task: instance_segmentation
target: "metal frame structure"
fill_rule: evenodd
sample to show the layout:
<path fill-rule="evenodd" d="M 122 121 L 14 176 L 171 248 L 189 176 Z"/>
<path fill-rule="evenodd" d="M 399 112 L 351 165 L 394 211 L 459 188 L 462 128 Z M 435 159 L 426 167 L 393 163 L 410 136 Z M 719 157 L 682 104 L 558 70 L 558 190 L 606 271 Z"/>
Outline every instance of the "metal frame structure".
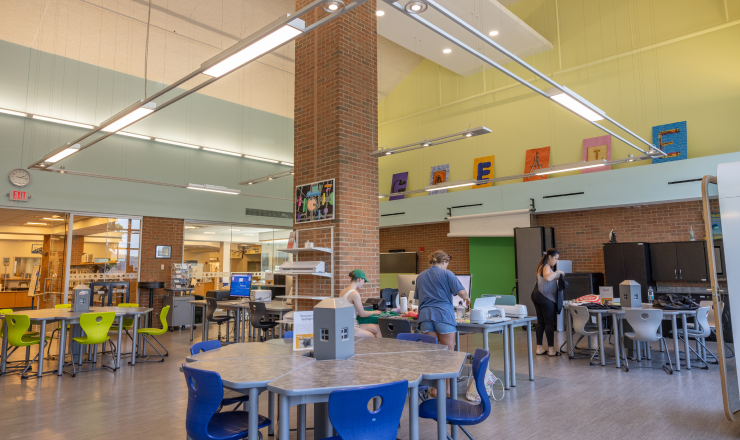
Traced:
<path fill-rule="evenodd" d="M 648 151 L 655 152 L 663 157 L 667 154 L 619 123 L 592 104 L 566 87 L 559 84 L 495 42 L 466 22 L 437 3 L 433 0 L 421 0 L 421 1 L 458 25 L 471 34 L 509 58 L 522 67 L 561 92 L 581 103 L 590 109 L 595 111 L 605 119 L 649 147 Z M 409 11 L 396 0 L 381 0 L 383 1 L 460 48 L 486 63 L 538 94 L 559 105 L 580 117 L 576 112 L 557 101 L 551 99 L 547 91 L 543 91 L 466 44 L 427 20 L 421 17 L 419 13 L 413 13 Z M 593 121 L 583 118 L 589 123 L 644 154 L 648 153 L 623 137 Z"/>
<path fill-rule="evenodd" d="M 322 252 L 330 254 L 330 270 L 328 275 L 318 274 L 292 274 L 276 272 L 274 273 L 287 276 L 291 276 L 295 278 L 294 284 L 295 292 L 295 296 L 289 297 L 296 300 L 305 299 L 310 299 L 314 298 L 310 296 L 300 297 L 299 292 L 299 276 L 307 275 L 324 277 L 325 278 L 330 278 L 331 282 L 331 297 L 335 297 L 335 268 L 334 264 L 335 260 L 335 251 L 334 226 L 323 226 L 319 227 L 295 229 L 295 247 L 291 249 L 277 249 L 278 252 L 289 253 L 295 255 L 295 261 L 299 261 L 298 258 L 301 252 Z M 322 230 L 325 229 L 330 229 L 330 238 L 331 248 L 299 248 L 299 236 L 300 232 L 315 230 Z M 282 297 L 285 298 L 290 296 L 287 295 Z"/>
<path fill-rule="evenodd" d="M 386 155 L 396 154 L 446 143 L 466 139 L 472 137 L 488 134 L 492 132 L 489 128 L 483 126 L 470 129 L 464 131 L 443 136 L 410 144 L 388 149 L 384 149 L 376 151 L 370 154 L 371 157 L 382 157 Z"/>
<path fill-rule="evenodd" d="M 300 18 L 318 7 L 322 6 L 328 0 L 316 0 L 291 15 L 287 15 L 276 20 L 203 63 L 199 68 L 145 99 L 135 103 L 123 110 L 78 138 L 57 148 L 29 166 L 28 169 L 43 169 L 47 166 L 44 162 L 61 152 L 73 146 L 79 145 L 79 151 L 86 149 L 116 133 L 108 132 L 101 136 L 91 140 L 84 144 L 81 143 L 99 132 L 111 122 L 118 119 L 136 109 L 174 90 L 178 87 L 204 73 L 205 71 L 256 42 L 274 33 L 283 27 L 291 23 L 301 22 L 302 33 L 286 40 L 268 51 L 258 55 L 236 68 L 218 77 L 212 77 L 157 106 L 151 113 L 141 118 L 137 122 L 163 109 L 192 94 L 268 54 L 301 36 L 310 32 L 339 16 L 363 4 L 369 0 L 356 0 L 325 17 L 308 26 L 304 27 Z M 59 159 L 56 163 L 64 159 Z"/>
<path fill-rule="evenodd" d="M 250 185 L 267 181 L 269 181 L 291 176 L 294 175 L 294 170 L 284 171 L 285 172 L 276 173 L 241 182 L 239 182 L 239 185 Z"/>

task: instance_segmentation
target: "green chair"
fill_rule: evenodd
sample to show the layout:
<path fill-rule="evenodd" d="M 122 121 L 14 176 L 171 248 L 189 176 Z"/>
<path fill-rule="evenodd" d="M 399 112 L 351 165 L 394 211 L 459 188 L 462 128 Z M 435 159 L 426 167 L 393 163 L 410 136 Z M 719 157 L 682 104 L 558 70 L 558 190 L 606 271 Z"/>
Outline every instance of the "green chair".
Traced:
<path fill-rule="evenodd" d="M 71 304 L 57 304 L 53 307 L 56 309 L 71 309 Z M 50 353 L 51 348 L 51 344 L 49 344 L 47 348 L 47 358 L 51 359 L 53 357 Z M 53 341 L 55 333 L 60 331 L 61 327 L 61 326 L 53 330 L 51 337 Z M 71 330 L 70 329 L 70 325 L 68 323 L 67 327 L 67 331 Z M 61 345 L 62 341 L 60 341 Z"/>
<path fill-rule="evenodd" d="M 143 360 L 138 362 L 164 362 L 164 357 L 168 355 L 168 351 L 155 337 L 166 333 L 168 329 L 167 321 L 167 317 L 170 307 L 171 306 L 165 306 L 160 313 L 160 321 L 163 327 L 162 329 L 152 328 L 146 328 L 138 329 L 138 334 L 142 335 L 143 339 L 142 346 L 142 352 Z M 150 356 L 146 356 L 146 345 L 143 343 L 149 344 L 158 353 L 162 360 L 154 361 L 150 361 L 148 360 Z M 151 336 L 165 352 L 163 355 L 147 338 Z"/>
<path fill-rule="evenodd" d="M 4 326 L 3 324 L 4 320 L 0 318 L 0 339 L 3 339 L 4 335 Z M 5 315 L 14 313 L 12 309 L 0 309 L 0 315 Z M 39 332 L 27 332 L 26 335 L 31 336 L 38 336 Z M 6 363 L 11 364 L 20 363 L 24 363 L 27 361 L 9 361 Z M 4 362 L 0 362 L 1 366 Z"/>
<path fill-rule="evenodd" d="M 133 342 L 133 338 L 129 332 L 133 328 L 134 318 L 130 318 L 128 319 L 123 319 L 123 324 L 122 329 Z M 121 307 L 138 308 L 140 304 L 134 303 L 119 303 L 116 307 Z M 118 325 L 116 324 L 110 328 L 110 333 L 118 333 Z M 132 354 L 130 353 L 121 353 L 122 356 Z M 103 351 L 105 354 L 105 344 L 103 344 Z M 112 342 L 111 340 L 111 345 L 115 345 Z"/>
<path fill-rule="evenodd" d="M 25 333 L 29 330 L 31 323 L 28 315 L 20 314 L 14 314 L 10 313 L 5 315 L 5 320 L 8 327 L 8 341 L 10 346 L 14 347 L 12 351 L 6 357 L 3 361 L 4 362 L 20 347 L 26 347 L 26 354 L 25 358 L 26 366 L 21 374 L 21 379 L 29 379 L 25 374 L 31 367 L 34 361 L 38 358 L 41 353 L 38 353 L 29 363 L 30 351 L 30 346 L 39 344 L 41 340 L 39 336 L 30 335 Z M 50 337 L 45 337 L 45 340 L 49 341 Z"/>
<path fill-rule="evenodd" d="M 77 343 L 83 345 L 92 346 L 89 352 L 88 359 L 93 355 L 93 363 L 96 363 L 97 353 L 96 348 L 97 344 L 101 344 L 109 340 L 108 333 L 115 318 L 115 312 L 106 312 L 98 313 L 93 312 L 89 313 L 84 313 L 80 315 L 80 325 L 85 335 L 80 337 L 73 337 L 72 340 Z M 77 371 L 75 367 L 74 356 L 72 354 L 72 364 L 73 368 L 72 377 L 76 376 Z M 115 372 L 115 367 L 108 366 L 101 363 L 101 366 Z M 89 369 L 79 370 L 79 372 L 96 370 L 101 368 L 94 367 Z M 80 357 L 83 355 L 80 350 Z"/>

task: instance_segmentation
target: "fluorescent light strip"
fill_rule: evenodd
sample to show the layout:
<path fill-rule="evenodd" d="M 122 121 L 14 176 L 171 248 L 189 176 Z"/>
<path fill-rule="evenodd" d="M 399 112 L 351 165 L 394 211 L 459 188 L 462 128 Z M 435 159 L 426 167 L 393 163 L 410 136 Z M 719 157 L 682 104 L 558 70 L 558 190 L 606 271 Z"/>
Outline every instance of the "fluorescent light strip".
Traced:
<path fill-rule="evenodd" d="M 492 132 L 489 128 L 482 126 L 459 132 L 431 139 L 426 139 L 422 141 L 393 148 L 379 150 L 370 154 L 371 157 L 381 157 L 393 154 L 396 154 L 437 145 L 456 141 L 491 133 Z"/>
<path fill-rule="evenodd" d="M 206 147 L 202 147 L 203 150 L 216 153 L 240 157 L 243 155 L 239 153 L 222 150 L 215 149 Z"/>
<path fill-rule="evenodd" d="M 28 115 L 25 113 L 15 111 L 11 110 L 3 109 L 0 108 L 0 113 L 23 117 L 27 117 Z"/>
<path fill-rule="evenodd" d="M 147 140 L 151 140 L 151 137 L 142 135 L 118 131 L 120 132 L 116 132 L 117 135 L 121 135 L 125 136 L 130 137 Z"/>
<path fill-rule="evenodd" d="M 94 128 L 94 126 L 86 124 L 79 123 L 63 120 L 37 115 L 33 115 L 32 118 L 44 121 L 49 122 L 60 124 L 73 126 L 77 127 L 90 129 Z"/>
<path fill-rule="evenodd" d="M 280 164 L 292 167 L 294 166 L 294 164 L 289 162 L 281 161 Z"/>
<path fill-rule="evenodd" d="M 43 218 L 43 220 L 54 221 L 64 221 L 64 219 L 52 218 Z"/>
<path fill-rule="evenodd" d="M 168 144 L 180 146 L 195 149 L 199 149 L 202 147 L 198 146 L 184 143 L 180 142 L 167 140 L 159 138 L 158 138 L 153 139 L 157 142 L 166 143 Z"/>
<path fill-rule="evenodd" d="M 27 222 L 26 225 L 35 225 L 46 226 L 49 224 L 45 223 L 29 222 Z"/>
<path fill-rule="evenodd" d="M 583 169 L 606 166 L 608 161 L 604 160 L 597 160 L 599 161 L 579 162 L 555 166 L 537 171 L 534 172 L 534 175 L 544 175 L 563 172 L 572 171 Z"/>
<path fill-rule="evenodd" d="M 238 52 L 206 70 L 202 73 L 214 77 L 219 77 L 239 67 L 300 35 L 303 31 L 288 24 L 257 41 Z M 302 22 L 302 20 L 295 20 L 290 23 Z"/>
<path fill-rule="evenodd" d="M 45 160 L 45 162 L 54 163 L 59 161 L 79 151 L 80 147 L 80 144 L 75 144 L 75 145 L 64 150 L 49 158 Z"/>
<path fill-rule="evenodd" d="M 156 103 L 152 102 L 147 102 L 147 103 L 127 114 L 103 128 L 100 130 L 107 132 L 116 132 L 127 126 L 132 124 L 137 121 L 152 113 L 156 107 Z"/>
<path fill-rule="evenodd" d="M 478 181 L 476 179 L 472 181 L 452 182 L 449 184 L 439 184 L 439 186 L 429 186 L 424 188 L 426 192 L 455 188 L 475 185 Z"/>
<path fill-rule="evenodd" d="M 221 193 L 235 195 L 242 193 L 240 190 L 228 189 L 230 188 L 220 186 L 204 184 L 204 185 L 189 183 L 187 187 L 189 189 L 204 191 Z"/>
<path fill-rule="evenodd" d="M 268 159 L 254 156 L 248 155 L 244 155 L 244 158 L 262 161 L 272 163 L 279 163 L 279 161 L 277 160 Z"/>
<path fill-rule="evenodd" d="M 556 101 L 585 119 L 594 122 L 605 119 L 604 117 L 588 107 L 574 98 L 552 87 L 549 92 L 550 98 Z"/>

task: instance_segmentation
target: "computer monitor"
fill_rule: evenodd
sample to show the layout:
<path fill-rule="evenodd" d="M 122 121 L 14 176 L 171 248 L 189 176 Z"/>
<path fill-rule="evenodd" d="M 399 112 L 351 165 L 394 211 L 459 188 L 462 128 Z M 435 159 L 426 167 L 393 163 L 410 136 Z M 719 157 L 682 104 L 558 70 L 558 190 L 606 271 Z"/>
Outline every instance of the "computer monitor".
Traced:
<path fill-rule="evenodd" d="M 415 299 L 417 295 L 410 296 L 409 294 L 412 290 L 416 291 L 415 282 L 419 274 L 398 274 L 398 291 L 399 295 L 406 295 L 408 299 Z"/>
<path fill-rule="evenodd" d="M 472 274 L 456 274 L 457 278 L 463 286 L 464 289 L 469 295 L 471 297 L 472 278 Z M 464 300 L 457 295 L 453 295 L 453 305 L 456 306 L 463 304 L 464 306 Z"/>
<path fill-rule="evenodd" d="M 252 280 L 252 274 L 244 273 L 232 273 L 230 285 L 231 289 L 230 296 L 233 297 L 250 297 L 251 292 Z"/>

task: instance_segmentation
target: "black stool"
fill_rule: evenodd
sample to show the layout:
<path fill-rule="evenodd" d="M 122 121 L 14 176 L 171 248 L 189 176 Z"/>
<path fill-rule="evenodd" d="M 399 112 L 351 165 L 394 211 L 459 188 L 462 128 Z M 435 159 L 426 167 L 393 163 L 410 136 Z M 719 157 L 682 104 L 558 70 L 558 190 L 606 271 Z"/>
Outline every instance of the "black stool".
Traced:
<path fill-rule="evenodd" d="M 218 340 L 221 341 L 221 326 L 223 323 L 233 319 L 233 317 L 229 315 L 225 316 L 214 317 L 214 313 L 218 307 L 216 299 L 211 297 L 206 297 L 207 305 L 207 313 L 206 317 L 207 321 L 214 322 L 218 324 Z M 228 334 L 228 328 L 227 330 L 227 336 Z M 228 336 L 227 341 L 228 343 Z"/>

